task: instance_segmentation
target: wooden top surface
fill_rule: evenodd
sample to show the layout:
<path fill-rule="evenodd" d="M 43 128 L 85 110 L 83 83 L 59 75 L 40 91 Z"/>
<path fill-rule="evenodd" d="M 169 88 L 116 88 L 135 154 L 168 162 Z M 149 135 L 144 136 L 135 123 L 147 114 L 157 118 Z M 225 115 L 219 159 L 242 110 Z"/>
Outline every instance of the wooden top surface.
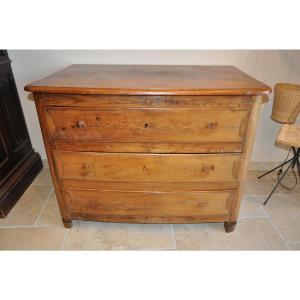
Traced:
<path fill-rule="evenodd" d="M 53 93 L 76 94 L 108 94 L 131 95 L 246 95 L 267 94 L 271 92 L 271 88 L 239 70 L 233 66 L 202 66 L 180 65 L 72 65 L 43 79 L 26 86 L 24 90 L 36 93 Z"/>

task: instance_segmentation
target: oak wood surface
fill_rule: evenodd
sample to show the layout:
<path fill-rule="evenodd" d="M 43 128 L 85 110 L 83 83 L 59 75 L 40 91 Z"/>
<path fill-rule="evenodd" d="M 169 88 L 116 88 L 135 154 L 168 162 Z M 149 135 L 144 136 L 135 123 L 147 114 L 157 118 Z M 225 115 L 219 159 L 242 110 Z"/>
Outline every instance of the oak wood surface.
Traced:
<path fill-rule="evenodd" d="M 71 205 L 71 212 L 77 212 L 116 215 L 128 215 L 169 216 L 211 216 L 218 215 L 222 216 L 229 215 L 228 208 L 232 200 L 235 196 L 235 191 L 215 192 L 177 192 L 125 191 L 81 190 L 77 189 L 64 190 L 72 200 Z"/>
<path fill-rule="evenodd" d="M 48 129 L 52 136 L 57 130 L 55 123 L 59 122 L 64 130 L 59 132 L 66 136 L 65 131 L 74 131 L 75 139 L 52 138 L 51 142 L 53 149 L 80 151 L 121 152 L 177 153 L 198 153 L 241 152 L 243 145 L 243 133 L 247 119 L 245 115 L 252 105 L 251 96 L 127 96 L 97 95 L 79 95 L 39 94 L 38 97 L 46 112 Z M 177 112 L 176 108 L 188 109 L 195 117 L 193 123 L 197 126 L 202 125 L 200 129 L 194 129 L 196 139 L 200 133 L 208 142 L 198 138 L 198 141 L 164 143 L 154 136 L 158 129 L 152 126 L 144 127 L 147 119 L 139 118 L 139 120 L 126 118 L 126 123 L 121 126 L 120 120 L 110 119 L 105 115 L 111 111 L 115 114 L 119 111 L 124 117 L 123 109 L 130 109 L 139 113 L 139 109 L 150 115 L 155 113 L 160 108 L 161 115 L 166 115 L 168 120 L 168 111 L 173 116 L 177 116 L 172 124 L 161 118 L 162 124 L 153 116 L 154 122 L 160 125 L 162 133 L 166 131 L 166 127 L 162 125 L 167 123 L 169 136 L 173 137 L 169 132 L 170 126 L 172 134 L 182 123 L 181 117 L 189 120 L 189 116 Z M 99 110 L 109 122 L 104 129 L 107 137 L 112 138 L 108 131 L 117 130 L 121 139 L 127 139 L 128 142 L 121 142 L 116 140 L 112 142 L 106 142 L 99 138 L 96 140 L 95 136 L 103 136 L 103 126 L 99 116 L 96 125 L 87 124 L 86 128 L 76 127 L 85 111 L 95 116 L 93 123 L 97 120 L 95 114 Z M 126 131 L 133 135 L 127 126 L 131 122 L 135 123 L 139 122 L 139 126 L 134 128 L 137 135 L 143 137 L 148 132 L 153 132 L 155 142 L 148 137 L 148 142 L 142 142 L 137 137 L 133 137 L 134 140 L 128 140 L 128 136 L 121 136 L 120 133 Z M 230 127 L 225 118 L 223 127 L 216 120 L 224 109 L 227 115 L 241 116 L 241 127 Z M 64 116 L 55 121 L 51 114 L 67 113 L 71 110 L 77 112 L 78 119 L 73 120 L 72 124 L 66 125 L 72 116 Z M 182 127 L 180 134 L 185 139 L 189 139 L 190 131 L 188 126 Z M 225 133 L 235 133 L 235 142 L 229 141 L 230 137 Z M 218 142 L 213 137 L 217 135 L 227 142 Z M 198 117 L 194 114 L 193 109 L 197 109 L 202 114 Z M 94 141 L 83 142 L 79 140 L 80 136 L 85 140 L 93 138 Z M 94 134 L 90 134 L 90 138 L 85 133 L 91 129 Z M 211 118 L 205 115 L 208 111 Z M 114 128 L 110 122 L 116 123 Z M 163 140 L 167 138 L 161 134 Z M 233 123 L 230 119 L 228 123 Z"/>
<path fill-rule="evenodd" d="M 226 109 L 250 109 L 252 104 L 252 96 L 247 95 L 231 96 L 226 95 L 218 96 L 213 95 L 211 96 L 199 96 L 195 95 L 193 96 L 187 95 L 183 96 L 165 95 L 148 96 L 142 95 L 90 95 L 62 94 L 38 94 L 39 102 L 44 106 L 68 107 L 99 108 L 119 108 L 117 109 L 125 108 L 193 108 Z"/>
<path fill-rule="evenodd" d="M 53 150 L 71 151 L 88 152 L 105 152 L 120 153 L 124 152 L 137 153 L 198 153 L 238 153 L 242 152 L 243 146 L 243 142 L 212 142 L 186 143 L 167 143 L 149 142 L 145 143 L 135 142 L 112 142 L 114 143 L 100 141 L 86 142 L 82 142 L 66 140 L 59 140 L 51 139 L 50 142 Z"/>
<path fill-rule="evenodd" d="M 45 79 L 27 86 L 26 90 L 33 92 L 41 125 L 52 177 L 64 225 L 68 228 L 72 226 L 72 219 L 118 222 L 153 223 L 180 223 L 225 222 L 225 228 L 228 232 L 234 229 L 237 219 L 261 104 L 266 101 L 270 88 L 231 66 L 129 66 L 107 65 L 74 65 Z"/>
<path fill-rule="evenodd" d="M 38 99 L 38 95 L 35 95 L 35 102 L 39 120 L 41 127 L 43 139 L 45 146 L 46 151 L 51 175 L 58 204 L 62 219 L 65 226 L 68 227 L 71 220 L 71 214 L 69 208 L 69 203 L 64 200 L 62 193 L 62 187 L 60 183 L 60 179 L 55 168 L 53 154 L 51 146 L 48 137 L 47 133 L 45 117 L 43 108 L 42 104 Z"/>
<path fill-rule="evenodd" d="M 272 89 L 239 70 L 233 66 L 204 66 L 170 65 L 71 65 L 65 69 L 36 82 L 26 86 L 24 90 L 36 93 L 90 94 L 108 94 L 131 95 L 245 95 L 268 94 Z"/>
<path fill-rule="evenodd" d="M 226 180 L 228 181 L 209 181 L 187 182 L 161 182 L 157 181 L 149 182 L 109 181 L 103 181 L 95 180 L 91 179 L 60 179 L 61 186 L 66 189 L 93 189 L 113 191 L 156 191 L 161 192 L 184 191 L 215 191 L 230 190 L 234 190 L 238 189 L 239 185 L 239 181 L 233 180 L 235 181 Z"/>
<path fill-rule="evenodd" d="M 248 110 L 223 109 L 221 115 L 219 110 L 213 109 L 183 108 L 174 109 L 170 108 L 155 108 L 137 109 L 133 108 L 127 109 L 85 109 L 46 107 L 46 114 L 49 124 L 49 137 L 60 140 L 83 141 L 124 142 L 154 142 L 168 143 L 177 142 L 188 143 L 211 142 L 243 142 L 248 116 Z"/>
<path fill-rule="evenodd" d="M 261 106 L 263 99 L 264 101 L 264 96 L 259 95 L 254 97 L 253 107 L 252 107 L 248 122 L 248 125 L 246 135 L 246 140 L 244 146 L 243 153 L 240 160 L 239 177 L 240 181 L 236 199 L 232 204 L 231 211 L 230 221 L 234 223 L 237 221 L 240 207 L 245 184 L 246 177 L 251 154 L 259 116 Z M 236 224 L 232 224 L 233 228 L 234 230 L 235 225 Z M 231 226 L 228 227 L 231 228 Z M 230 230 L 232 229 L 227 229 Z"/>
<path fill-rule="evenodd" d="M 210 216 L 206 215 L 178 216 L 171 215 L 167 216 L 163 215 L 159 216 L 137 215 L 130 215 L 98 214 L 94 213 L 72 212 L 72 219 L 77 220 L 82 220 L 97 221 L 106 222 L 139 223 L 143 224 L 148 223 L 158 224 L 156 223 L 165 224 L 163 223 L 170 224 L 170 223 L 177 224 L 195 223 L 214 222 L 225 222 L 229 220 L 229 215 L 216 215 Z M 67 221 L 62 220 L 66 228 L 70 228 L 72 223 L 71 219 Z"/>
<path fill-rule="evenodd" d="M 59 177 L 65 179 L 82 179 L 102 181 L 145 182 L 213 182 L 238 181 L 239 161 L 241 156 L 237 154 L 226 154 L 222 155 L 216 154 L 158 154 L 112 153 L 66 152 L 58 151 L 54 151 L 55 163 Z"/>

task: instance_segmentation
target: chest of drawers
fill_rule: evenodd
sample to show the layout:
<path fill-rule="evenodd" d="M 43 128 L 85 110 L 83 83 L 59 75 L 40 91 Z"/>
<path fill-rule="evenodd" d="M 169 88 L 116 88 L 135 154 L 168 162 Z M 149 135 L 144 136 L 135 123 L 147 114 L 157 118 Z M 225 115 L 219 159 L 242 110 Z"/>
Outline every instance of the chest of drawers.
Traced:
<path fill-rule="evenodd" d="M 166 223 L 224 222 L 226 231 L 232 231 L 237 220 L 243 188 L 261 104 L 267 100 L 266 95 L 271 91 L 269 87 L 231 66 L 208 66 L 72 65 L 66 69 L 25 87 L 25 90 L 33 92 L 47 153 L 49 164 L 64 225 L 71 228 L 73 219 L 115 222 Z"/>

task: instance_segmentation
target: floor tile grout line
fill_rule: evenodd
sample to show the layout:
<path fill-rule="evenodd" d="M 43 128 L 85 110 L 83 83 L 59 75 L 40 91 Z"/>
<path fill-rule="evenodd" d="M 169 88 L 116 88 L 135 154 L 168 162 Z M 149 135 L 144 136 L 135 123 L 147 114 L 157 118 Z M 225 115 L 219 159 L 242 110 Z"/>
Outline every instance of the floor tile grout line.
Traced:
<path fill-rule="evenodd" d="M 209 226 L 209 224 L 207 224 L 206 229 L 208 236 L 208 237 L 213 248 L 213 250 L 217 250 L 215 243 L 213 240 L 213 238 L 210 231 Z"/>
<path fill-rule="evenodd" d="M 141 248 L 139 249 L 129 249 L 125 250 L 126 251 L 174 251 L 175 249 L 173 248 L 144 248 L 146 249 Z M 124 250 L 110 250 L 113 251 L 124 251 Z M 176 250 L 180 251 L 180 249 L 176 249 Z"/>
<path fill-rule="evenodd" d="M 53 186 L 53 191 L 51 195 L 48 200 L 48 203 L 54 203 L 58 204 L 56 196 L 56 193 L 54 188 Z M 55 198 L 52 202 L 51 200 L 53 194 L 55 197 L 53 198 Z"/>
<path fill-rule="evenodd" d="M 52 188 L 46 198 L 45 203 L 43 203 L 36 221 L 35 221 L 34 225 L 14 226 L 8 226 L 2 228 L 0 224 L 0 229 L 5 228 L 5 229 L 10 228 L 42 228 L 57 227 L 57 225 L 38 225 L 38 223 L 45 209 L 45 208 L 48 203 L 56 203 L 56 201 L 48 202 L 53 194 L 54 190 L 53 185 L 51 184 L 31 184 L 34 186 L 52 186 Z M 258 200 L 260 196 L 267 196 L 267 194 L 246 194 L 246 196 L 252 196 L 255 200 L 262 208 L 262 210 L 267 214 L 264 216 L 244 217 L 240 217 L 240 219 L 249 219 L 264 218 L 268 218 L 273 227 L 280 236 L 283 241 L 286 245 L 289 250 L 291 250 L 289 244 L 295 243 L 299 243 L 300 241 L 295 241 L 291 242 L 285 239 L 285 238 L 281 233 L 273 221 L 270 215 L 266 211 L 266 210 L 262 205 L 260 201 Z M 166 250 L 164 251 L 175 250 L 181 250 L 177 248 L 176 237 L 175 232 L 176 224 L 170 224 L 172 233 L 174 250 L 172 247 L 163 248 L 143 249 L 126 249 L 135 251 L 137 250 L 142 251 L 159 251 Z M 208 237 L 213 248 L 213 250 L 217 250 L 216 247 L 212 227 L 206 224 L 206 230 L 208 234 Z M 60 246 L 59 250 L 66 250 L 62 248 L 64 248 L 69 234 L 69 229 L 67 229 L 65 233 Z M 275 195 L 281 196 L 287 193 L 275 193 Z M 271 182 L 271 181 L 268 177 L 268 181 Z M 300 193 L 295 192 L 296 195 Z M 117 251 L 119 250 L 114 250 Z"/>
<path fill-rule="evenodd" d="M 49 202 L 49 201 L 51 198 L 54 193 L 55 195 L 55 192 L 54 185 L 51 190 L 51 192 L 48 196 L 46 200 L 46 203 L 52 203 L 54 202 Z"/>
<path fill-rule="evenodd" d="M 142 248 L 133 248 L 121 250 L 122 249 L 110 249 L 109 251 L 173 251 L 174 249 L 175 248 L 170 248 L 166 247 L 168 248 L 144 248 L 146 249 Z M 107 251 L 109 250 L 102 249 L 98 249 L 100 250 L 92 250 L 93 251 Z M 80 251 L 82 250 L 78 250 L 76 251 Z M 90 250 L 86 250 L 86 251 L 90 251 Z"/>
<path fill-rule="evenodd" d="M 64 247 L 67 236 L 70 230 L 71 229 L 66 229 L 66 233 L 65 234 L 61 245 L 59 250 L 63 250 L 63 246 Z"/>
<path fill-rule="evenodd" d="M 260 204 L 262 208 L 268 217 L 270 222 L 273 227 L 277 232 L 285 244 L 287 246 L 288 250 L 292 250 L 291 249 L 287 241 L 283 235 L 273 221 L 271 217 L 268 213 L 264 207 L 257 198 L 255 195 L 255 197 L 256 201 Z"/>
<path fill-rule="evenodd" d="M 10 225 L 6 226 L 0 226 L 0 230 L 3 229 L 14 229 L 31 228 L 50 228 L 52 227 L 57 228 L 61 228 L 61 226 L 55 225 Z"/>
<path fill-rule="evenodd" d="M 260 197 L 265 196 L 267 199 L 267 196 L 270 194 L 244 194 L 244 196 L 254 196 L 252 197 L 258 196 Z M 274 196 L 275 195 L 281 196 L 288 195 L 291 193 L 278 193 L 274 192 Z M 295 195 L 299 194 L 300 196 L 300 193 L 298 192 L 292 192 L 291 194 L 297 194 Z"/>
<path fill-rule="evenodd" d="M 171 224 L 171 228 L 173 239 L 173 244 L 174 250 L 177 250 L 177 247 L 175 233 L 174 224 Z"/>
<path fill-rule="evenodd" d="M 50 198 L 54 189 L 54 187 L 52 187 L 42 207 L 36 220 L 34 224 L 34 226 L 38 224 L 38 220 L 39 221 L 42 214 L 48 202 L 48 201 Z"/>
<path fill-rule="evenodd" d="M 31 186 L 53 186 L 53 184 L 49 183 L 32 183 Z"/>
<path fill-rule="evenodd" d="M 268 216 L 266 215 L 262 215 L 264 216 L 239 216 L 238 220 L 239 219 L 253 219 L 264 218 L 268 218 Z"/>

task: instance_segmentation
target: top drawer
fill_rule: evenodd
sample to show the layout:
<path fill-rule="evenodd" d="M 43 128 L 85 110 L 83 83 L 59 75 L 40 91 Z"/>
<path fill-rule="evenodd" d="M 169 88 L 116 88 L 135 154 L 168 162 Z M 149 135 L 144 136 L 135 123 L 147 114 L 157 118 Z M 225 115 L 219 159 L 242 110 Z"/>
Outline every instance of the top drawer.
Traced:
<path fill-rule="evenodd" d="M 57 140 L 69 140 L 82 142 L 137 143 L 190 143 L 225 142 L 242 143 L 244 139 L 249 109 L 187 108 L 124 108 L 120 109 L 116 108 L 95 109 L 67 107 L 48 107 L 45 108 L 49 138 Z"/>

